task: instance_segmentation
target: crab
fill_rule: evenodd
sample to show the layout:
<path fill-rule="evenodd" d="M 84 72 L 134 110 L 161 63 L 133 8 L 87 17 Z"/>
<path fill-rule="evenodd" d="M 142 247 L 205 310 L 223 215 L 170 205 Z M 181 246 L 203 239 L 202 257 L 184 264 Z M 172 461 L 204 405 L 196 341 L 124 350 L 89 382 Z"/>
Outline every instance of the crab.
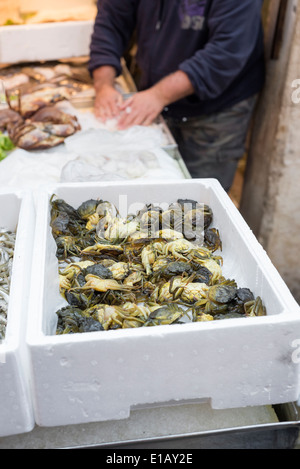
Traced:
<path fill-rule="evenodd" d="M 262 302 L 261 296 L 260 298 L 259 295 L 256 299 L 245 303 L 244 305 L 245 313 L 247 317 L 264 316 L 266 315 L 266 309 Z"/>
<path fill-rule="evenodd" d="M 102 326 L 104 330 L 112 329 L 125 328 L 134 328 L 143 326 L 150 313 L 150 309 L 146 306 L 139 306 L 130 302 L 126 302 L 121 306 L 110 305 L 104 304 L 100 304 L 90 308 L 88 311 L 89 315 L 98 321 Z"/>
<path fill-rule="evenodd" d="M 89 246 L 86 248 L 82 250 L 81 254 L 84 255 L 89 255 L 97 257 L 105 254 L 116 255 L 122 254 L 124 250 L 121 245 L 107 244 L 96 243 L 95 245 Z"/>
<path fill-rule="evenodd" d="M 117 262 L 110 266 L 109 269 L 112 273 L 113 278 L 116 280 L 122 280 L 124 279 L 131 273 L 130 266 L 127 262 Z"/>
<path fill-rule="evenodd" d="M 18 95 L 18 100 L 13 101 L 8 93 L 6 93 L 8 108 L 0 112 L 0 131 L 7 131 L 10 138 L 15 146 L 26 150 L 45 149 L 51 148 L 63 143 L 65 138 L 72 135 L 79 130 L 82 130 L 77 117 L 66 113 L 53 106 L 56 102 L 69 97 L 62 89 L 58 90 L 45 90 L 22 96 Z"/>
<path fill-rule="evenodd" d="M 84 290 L 87 289 L 93 289 L 99 292 L 106 292 L 109 290 L 123 291 L 127 291 L 132 289 L 132 287 L 128 285 L 124 285 L 113 279 L 102 279 L 96 275 L 88 274 L 86 277 L 86 284 L 80 288 Z"/>
<path fill-rule="evenodd" d="M 28 122 L 34 123 L 36 122 L 51 123 L 55 125 L 70 125 L 75 128 L 73 129 L 80 130 L 81 127 L 76 116 L 73 116 L 62 111 L 54 106 L 48 106 L 40 109 L 34 114 L 29 118 Z"/>
<path fill-rule="evenodd" d="M 149 244 L 151 245 L 146 246 L 142 249 L 141 256 L 141 260 L 144 267 L 147 275 L 151 274 L 152 270 L 151 266 L 156 260 L 156 258 L 157 254 L 155 249 L 154 244 Z"/>
<path fill-rule="evenodd" d="M 49 87 L 47 88 L 39 89 L 35 91 L 21 95 L 18 91 L 18 100 L 12 101 L 8 93 L 7 94 L 7 101 L 10 108 L 17 112 L 25 119 L 29 118 L 39 110 L 42 108 L 47 107 L 65 99 L 70 99 L 71 95 L 70 91 L 65 87 Z"/>
<path fill-rule="evenodd" d="M 175 304 L 168 304 L 166 305 L 158 306 L 155 310 L 150 313 L 147 320 L 144 325 L 145 327 L 149 326 L 164 325 L 170 325 L 178 322 L 185 314 L 185 310 L 179 306 Z"/>
<path fill-rule="evenodd" d="M 191 282 L 191 278 L 183 278 L 180 276 L 174 277 L 169 281 L 165 283 L 153 294 L 153 299 L 157 296 L 158 302 L 182 300 L 188 303 L 194 303 L 200 299 L 206 296 L 206 293 L 209 287 L 206 284 L 202 283 Z"/>
<path fill-rule="evenodd" d="M 7 128 L 9 136 L 15 145 L 25 150 L 46 149 L 56 146 L 64 142 L 65 138 L 72 135 L 77 131 L 80 130 L 80 125 L 76 117 L 65 113 L 54 107 L 49 106 L 41 109 L 29 119 L 20 121 L 15 124 L 15 122 L 11 122 L 7 124 Z"/>
<path fill-rule="evenodd" d="M 208 287 L 205 293 L 204 298 L 198 300 L 195 304 L 196 307 L 200 307 L 200 312 L 213 315 L 219 313 L 226 312 L 228 308 L 228 303 L 233 300 L 236 294 L 237 290 L 237 286 L 235 280 L 225 280 L 219 284 Z"/>

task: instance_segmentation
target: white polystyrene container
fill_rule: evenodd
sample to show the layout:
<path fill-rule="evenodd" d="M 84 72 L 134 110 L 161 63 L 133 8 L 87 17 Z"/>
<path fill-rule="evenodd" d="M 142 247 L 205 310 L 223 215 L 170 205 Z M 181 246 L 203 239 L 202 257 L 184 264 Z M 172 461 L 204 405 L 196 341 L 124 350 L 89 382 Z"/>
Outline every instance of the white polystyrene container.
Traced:
<path fill-rule="evenodd" d="M 26 332 L 27 310 L 29 294 L 29 284 L 31 267 L 32 251 L 35 223 L 35 216 L 33 203 L 30 195 L 17 192 L 6 192 L 0 191 L 0 227 L 8 230 L 17 231 L 13 262 L 8 309 L 8 319 L 5 338 L 0 344 L 0 437 L 31 431 L 34 425 L 33 411 L 29 385 L 28 356 L 25 339 Z"/>
<path fill-rule="evenodd" d="M 230 408 L 291 402 L 299 397 L 299 366 L 295 347 L 300 336 L 300 310 L 287 287 L 239 213 L 217 181 L 196 179 L 171 182 L 140 182 L 77 184 L 68 184 L 49 187 L 39 194 L 27 337 L 32 369 L 32 390 L 36 422 L 43 427 L 126 418 L 134 407 L 141 406 L 202 400 L 209 400 L 213 409 Z M 236 279 L 239 287 L 249 287 L 256 296 L 261 296 L 267 309 L 267 316 L 175 325 L 56 336 L 56 311 L 63 304 L 58 289 L 57 261 L 55 256 L 56 246 L 51 234 L 49 200 L 53 193 L 76 208 L 84 201 L 91 198 L 99 198 L 110 201 L 118 206 L 122 214 L 133 213 L 147 202 L 167 204 L 181 198 L 193 199 L 210 205 L 214 213 L 213 226 L 219 228 L 223 242 L 224 276 Z"/>
<path fill-rule="evenodd" d="M 4 26 L 0 27 L 0 62 L 7 63 L 46 61 L 57 60 L 67 58 L 84 56 L 89 54 L 89 47 L 94 21 L 90 20 L 88 21 L 74 21 L 58 22 L 38 24 L 31 24 L 8 26 Z"/>

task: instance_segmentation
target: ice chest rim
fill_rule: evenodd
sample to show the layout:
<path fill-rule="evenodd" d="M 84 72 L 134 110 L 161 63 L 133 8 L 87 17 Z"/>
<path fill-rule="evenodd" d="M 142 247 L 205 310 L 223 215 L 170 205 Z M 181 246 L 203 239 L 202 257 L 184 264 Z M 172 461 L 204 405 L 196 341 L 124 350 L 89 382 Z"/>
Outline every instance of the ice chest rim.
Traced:
<path fill-rule="evenodd" d="M 275 268 L 234 205 L 216 180 L 195 180 L 171 181 L 163 183 L 164 187 L 174 185 L 188 186 L 200 184 L 214 191 L 216 195 L 222 198 L 224 208 L 234 222 L 238 222 L 246 241 L 254 245 L 252 253 L 260 263 L 263 258 L 263 270 L 266 270 L 271 283 L 274 283 L 281 293 L 284 306 L 284 311 L 280 314 L 246 320 L 236 319 L 217 321 L 213 326 L 213 330 L 220 333 L 234 329 L 241 331 L 253 330 L 254 332 L 264 327 L 273 328 L 284 324 L 293 329 L 295 325 L 299 328 L 299 307 Z M 45 335 L 42 331 L 42 318 L 35 306 L 41 304 L 42 298 L 38 296 L 42 294 L 39 290 L 35 296 L 31 298 L 30 314 L 27 332 L 27 342 L 33 356 L 45 347 L 49 349 L 62 349 L 67 346 L 73 347 L 76 343 L 80 347 L 97 344 L 101 335 L 101 344 L 116 344 L 120 341 L 124 342 L 125 338 L 133 337 L 133 332 L 129 330 L 106 331 L 104 336 L 97 332 L 81 334 L 75 334 L 71 336 L 53 336 Z M 40 210 L 45 209 L 45 202 L 55 192 L 55 188 L 62 190 L 80 191 L 86 189 L 116 188 L 120 187 L 124 188 L 135 187 L 140 189 L 145 186 L 154 187 L 162 181 L 140 181 L 136 182 L 128 181 L 120 183 L 113 182 L 80 184 L 75 183 L 50 185 L 40 194 L 39 201 Z M 147 337 L 157 341 L 163 336 L 166 341 L 175 333 L 174 326 L 160 326 L 155 328 L 134 330 L 134 337 L 139 340 Z M 201 323 L 180 325 L 180 332 L 186 332 L 192 335 L 198 332 L 212 330 L 212 323 Z M 40 221 L 36 228 L 36 236 L 41 237 L 45 236 L 47 227 Z M 49 425 L 49 421 L 40 417 L 44 425 Z M 283 403 L 270 401 L 269 403 Z M 57 424 L 54 418 L 53 425 Z M 299 388 L 298 381 L 295 385 Z M 179 332 L 177 328 L 175 336 Z M 80 423 L 75 419 L 75 423 Z M 45 221 L 45 212 L 43 216 Z"/>
<path fill-rule="evenodd" d="M 0 365 L 0 374 L 4 374 L 8 378 L 7 382 L 11 383 L 12 389 L 1 397 L 1 406 L 5 407 L 4 413 L 10 412 L 9 421 L 1 420 L 4 425 L 0 424 L 0 436 L 7 436 L 31 431 L 34 426 L 34 421 L 32 405 L 29 387 L 28 360 L 25 338 L 26 332 L 27 311 L 29 292 L 29 286 L 35 218 L 33 202 L 31 194 L 27 191 L 10 188 L 0 188 L 0 202 L 7 203 L 4 210 L 12 210 L 12 204 L 18 205 L 18 213 L 8 213 L 5 223 L 0 220 L 0 226 L 13 230 L 12 223 L 15 223 L 16 235 L 8 311 L 8 319 L 5 338 L 0 345 L 0 353 L 4 360 Z"/>

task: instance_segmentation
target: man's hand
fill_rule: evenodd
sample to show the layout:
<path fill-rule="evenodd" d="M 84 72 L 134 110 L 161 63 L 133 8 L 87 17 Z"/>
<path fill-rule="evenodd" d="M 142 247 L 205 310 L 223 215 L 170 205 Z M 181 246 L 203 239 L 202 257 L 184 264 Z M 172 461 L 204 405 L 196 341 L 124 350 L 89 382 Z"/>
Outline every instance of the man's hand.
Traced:
<path fill-rule="evenodd" d="M 108 66 L 103 66 L 96 69 L 93 73 L 94 84 L 96 95 L 94 109 L 95 116 L 104 122 L 109 119 L 113 118 L 118 117 L 120 111 L 120 107 L 123 102 L 123 97 L 114 87 L 116 75 L 116 71 L 114 67 Z"/>
<path fill-rule="evenodd" d="M 118 128 L 121 130 L 136 125 L 141 125 L 146 126 L 151 124 L 158 116 L 164 108 L 164 103 L 162 99 L 156 91 L 154 87 L 148 90 L 139 92 L 128 99 L 120 106 L 121 114 L 118 123 Z"/>
<path fill-rule="evenodd" d="M 177 71 L 172 74 L 167 76 L 146 91 L 142 91 L 134 95 L 123 103 L 120 108 L 122 113 L 119 120 L 119 129 L 124 129 L 134 125 L 150 125 L 159 115 L 166 106 L 178 100 L 190 95 L 194 93 L 194 88 L 187 75 L 181 71 Z"/>
<path fill-rule="evenodd" d="M 135 125 L 142 125 L 147 126 L 154 122 L 164 108 L 166 106 L 176 101 L 193 93 L 194 89 L 187 75 L 183 71 L 178 71 L 164 78 L 147 90 L 138 92 L 124 102 L 122 95 L 115 89 L 114 84 L 116 73 L 115 69 L 110 66 L 101 66 L 93 72 L 94 84 L 96 93 L 95 106 L 95 115 L 104 122 L 109 119 L 118 118 L 118 129 L 123 130 Z"/>
<path fill-rule="evenodd" d="M 123 102 L 123 97 L 113 86 L 105 84 L 96 92 L 96 96 L 95 100 L 94 109 L 95 116 L 103 122 L 118 117 L 120 113 L 120 108 Z"/>

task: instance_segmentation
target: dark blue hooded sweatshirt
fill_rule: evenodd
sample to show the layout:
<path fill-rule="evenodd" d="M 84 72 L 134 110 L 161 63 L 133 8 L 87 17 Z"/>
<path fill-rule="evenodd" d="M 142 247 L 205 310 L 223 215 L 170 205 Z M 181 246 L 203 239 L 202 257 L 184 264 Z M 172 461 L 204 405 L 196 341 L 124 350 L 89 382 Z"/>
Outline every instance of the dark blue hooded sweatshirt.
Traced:
<path fill-rule="evenodd" d="M 92 36 L 89 67 L 90 72 L 102 65 L 112 65 L 121 74 L 120 56 L 121 58 L 135 30 L 138 46 L 137 61 L 142 73 L 140 88 L 146 89 L 170 73 L 181 70 L 187 74 L 195 89 L 195 94 L 168 106 L 167 115 L 174 117 L 189 117 L 221 111 L 260 91 L 264 82 L 264 54 L 261 15 L 262 0 L 99 0 L 98 12 Z"/>

